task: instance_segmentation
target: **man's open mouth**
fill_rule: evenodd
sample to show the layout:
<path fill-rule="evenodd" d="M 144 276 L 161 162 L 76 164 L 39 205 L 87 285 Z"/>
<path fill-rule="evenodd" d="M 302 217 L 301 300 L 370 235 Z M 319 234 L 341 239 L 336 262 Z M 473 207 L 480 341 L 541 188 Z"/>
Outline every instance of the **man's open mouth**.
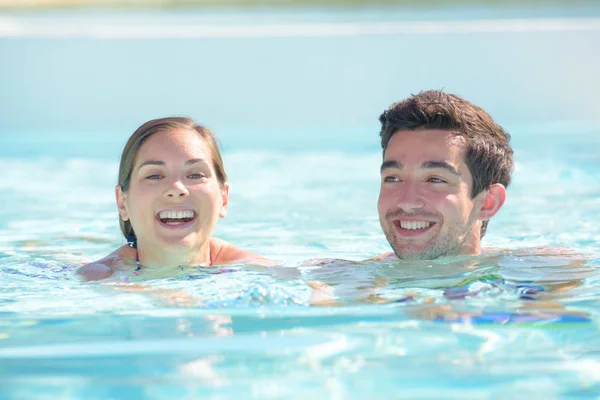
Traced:
<path fill-rule="evenodd" d="M 437 223 L 430 221 L 414 221 L 398 220 L 394 220 L 393 223 L 398 233 L 408 236 L 412 236 L 417 235 L 426 231 L 430 229 L 430 228 Z"/>
<path fill-rule="evenodd" d="M 173 226 L 182 225 L 192 221 L 196 218 L 197 215 L 195 211 L 191 210 L 166 210 L 158 213 L 157 218 L 161 223 L 166 225 Z"/>

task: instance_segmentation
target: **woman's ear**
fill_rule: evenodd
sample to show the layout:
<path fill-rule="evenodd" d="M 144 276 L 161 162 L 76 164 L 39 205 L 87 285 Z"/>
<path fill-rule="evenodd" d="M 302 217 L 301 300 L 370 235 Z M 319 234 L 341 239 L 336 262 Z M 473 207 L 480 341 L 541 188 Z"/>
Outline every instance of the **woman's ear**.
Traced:
<path fill-rule="evenodd" d="M 121 186 L 117 185 L 115 189 L 115 194 L 117 206 L 122 220 L 125 221 L 129 220 L 129 217 L 126 205 L 126 193 L 124 193 Z"/>
<path fill-rule="evenodd" d="M 221 191 L 222 199 L 222 204 L 221 209 L 219 213 L 219 217 L 221 218 L 225 218 L 227 211 L 228 204 L 229 200 L 228 201 L 229 191 L 229 183 L 225 182 Z"/>
<path fill-rule="evenodd" d="M 481 208 L 480 208 L 478 216 L 480 220 L 487 221 L 491 219 L 500 209 L 503 205 L 506 199 L 506 189 L 501 183 L 492 184 L 487 190 L 486 190 L 479 194 L 485 197 L 483 199 Z"/>

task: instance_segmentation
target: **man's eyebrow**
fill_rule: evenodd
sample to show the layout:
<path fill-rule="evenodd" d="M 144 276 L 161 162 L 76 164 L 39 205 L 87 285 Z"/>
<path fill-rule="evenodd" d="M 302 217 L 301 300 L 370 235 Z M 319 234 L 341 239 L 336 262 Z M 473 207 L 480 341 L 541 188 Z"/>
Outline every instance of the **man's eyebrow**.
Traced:
<path fill-rule="evenodd" d="M 392 160 L 387 160 L 389 161 L 384 161 L 381 166 L 380 171 L 390 168 L 402 169 L 402 164 L 401 164 L 396 161 Z"/>
<path fill-rule="evenodd" d="M 428 161 L 421 164 L 421 168 L 424 169 L 443 169 L 457 176 L 461 176 L 461 174 L 454 166 L 449 163 L 445 161 Z"/>

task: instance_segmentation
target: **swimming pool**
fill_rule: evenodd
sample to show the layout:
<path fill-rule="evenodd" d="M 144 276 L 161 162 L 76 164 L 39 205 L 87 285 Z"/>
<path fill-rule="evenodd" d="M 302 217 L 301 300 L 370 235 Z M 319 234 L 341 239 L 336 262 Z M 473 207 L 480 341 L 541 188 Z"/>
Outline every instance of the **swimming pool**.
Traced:
<path fill-rule="evenodd" d="M 587 398 L 600 396 L 599 354 L 600 234 L 596 222 L 600 214 L 600 120 L 599 81 L 600 6 L 442 9 L 434 12 L 373 9 L 284 11 L 278 10 L 135 13 L 129 11 L 16 13 L 0 15 L 0 133 L 0 197 L 0 395 L 1 399 L 212 398 L 360 398 L 375 393 L 382 398 L 558 398 Z M 390 250 L 377 221 L 376 203 L 379 179 L 378 114 L 392 102 L 420 89 L 443 87 L 483 106 L 513 135 L 517 166 L 506 205 L 492 221 L 483 245 L 505 249 L 490 257 L 457 259 L 441 263 L 333 263 L 323 266 L 302 266 L 305 260 L 324 256 L 359 261 Z M 241 266 L 224 275 L 212 270 L 144 283 L 154 290 L 132 291 L 113 286 L 80 284 L 71 276 L 74 266 L 98 258 L 121 244 L 113 198 L 119 153 L 127 137 L 144 119 L 184 113 L 210 125 L 220 138 L 232 188 L 229 215 L 217 228 L 217 236 L 283 262 L 283 267 L 269 271 Z M 319 304 L 306 281 L 322 281 L 334 287 L 336 297 Z M 549 254 L 542 246 L 564 247 L 576 254 Z"/>

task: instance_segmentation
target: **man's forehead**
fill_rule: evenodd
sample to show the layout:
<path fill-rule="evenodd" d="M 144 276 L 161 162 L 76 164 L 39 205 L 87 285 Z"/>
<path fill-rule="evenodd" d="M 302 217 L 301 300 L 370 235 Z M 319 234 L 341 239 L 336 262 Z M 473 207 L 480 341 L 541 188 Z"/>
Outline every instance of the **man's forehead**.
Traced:
<path fill-rule="evenodd" d="M 415 130 L 413 131 L 397 131 L 391 138 L 384 153 L 384 160 L 387 155 L 402 154 L 413 155 L 415 156 L 420 154 L 424 155 L 428 154 L 453 158 L 457 156 L 464 160 L 467 142 L 465 138 L 452 131 L 446 130 Z"/>

